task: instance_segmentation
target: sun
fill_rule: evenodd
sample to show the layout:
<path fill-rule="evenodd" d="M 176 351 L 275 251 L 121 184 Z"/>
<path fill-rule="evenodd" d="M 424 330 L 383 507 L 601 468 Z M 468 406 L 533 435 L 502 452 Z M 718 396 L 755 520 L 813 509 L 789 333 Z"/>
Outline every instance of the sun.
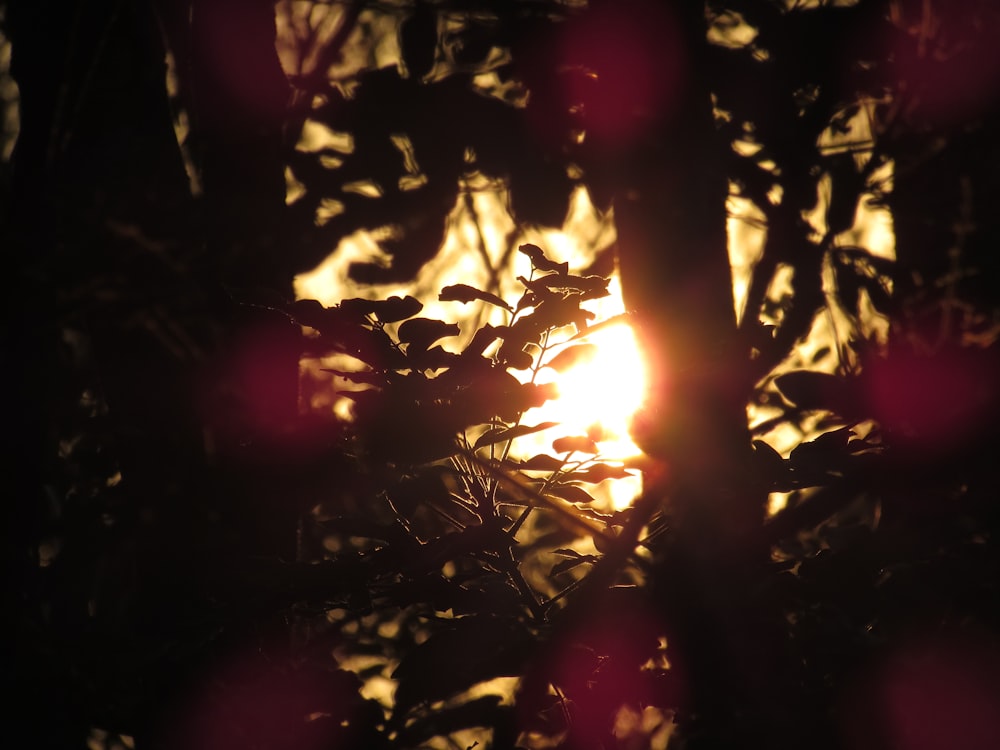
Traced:
<path fill-rule="evenodd" d="M 546 416 L 575 434 L 588 434 L 600 445 L 602 454 L 610 458 L 624 459 L 637 455 L 641 452 L 629 436 L 629 424 L 632 417 L 641 406 L 645 397 L 648 382 L 645 365 L 632 330 L 625 322 L 600 329 L 586 339 L 595 347 L 592 354 L 561 374 L 545 369 L 540 379 L 555 383 L 559 396 L 550 403 Z"/>
<path fill-rule="evenodd" d="M 600 327 L 584 339 L 591 346 L 590 355 L 562 372 L 544 366 L 537 374 L 537 383 L 555 383 L 558 396 L 524 416 L 527 423 L 550 421 L 559 423 L 560 435 L 586 435 L 595 441 L 602 461 L 625 462 L 643 454 L 630 436 L 629 429 L 633 415 L 643 406 L 648 390 L 648 369 L 632 328 L 625 321 Z M 616 511 L 628 507 L 642 491 L 641 476 L 606 481 L 597 495 L 603 495 Z M 526 436 L 523 440 L 533 445 L 519 444 L 519 451 L 547 452 L 551 437 L 547 432 Z M 610 316 L 599 315 L 599 319 L 609 319 L 616 314 L 614 288 L 601 313 L 612 311 Z M 617 277 L 612 277 L 612 288 L 617 284 Z"/>

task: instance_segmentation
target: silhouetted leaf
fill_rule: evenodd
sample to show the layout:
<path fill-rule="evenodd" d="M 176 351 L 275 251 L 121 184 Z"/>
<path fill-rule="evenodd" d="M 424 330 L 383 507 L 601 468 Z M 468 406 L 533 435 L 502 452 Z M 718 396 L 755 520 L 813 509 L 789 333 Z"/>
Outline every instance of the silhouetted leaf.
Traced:
<path fill-rule="evenodd" d="M 578 554 L 576 557 L 564 560 L 554 565 L 550 571 L 550 575 L 553 576 L 566 572 L 584 563 L 593 563 L 598 559 L 594 556 L 589 554 L 583 555 Z"/>
<path fill-rule="evenodd" d="M 493 326 L 486 323 L 483 327 L 476 331 L 472 339 L 462 352 L 463 357 L 474 356 L 481 356 L 490 345 L 498 339 L 502 337 L 507 329 L 507 326 Z"/>
<path fill-rule="evenodd" d="M 489 430 L 478 439 L 473 447 L 474 450 L 501 442 L 514 439 L 521 436 L 539 432 L 557 425 L 558 422 L 543 422 L 533 426 L 525 425 L 519 425 L 509 428 L 494 428 Z"/>
<path fill-rule="evenodd" d="M 420 703 L 445 699 L 480 682 L 498 677 L 519 675 L 532 639 L 525 627 L 516 619 L 504 619 L 483 615 L 473 615 L 454 620 L 454 624 L 433 634 L 404 657 L 392 675 L 398 682 L 395 698 L 395 711 L 403 712 Z"/>
<path fill-rule="evenodd" d="M 320 371 L 330 373 L 352 382 L 373 385 L 381 385 L 385 383 L 385 376 L 368 370 L 358 371 L 346 371 L 329 368 L 321 368 Z"/>
<path fill-rule="evenodd" d="M 413 350 L 426 350 L 433 343 L 442 338 L 456 336 L 460 333 L 459 325 L 435 319 L 413 318 L 402 323 L 398 330 L 399 342 L 408 344 L 408 355 Z"/>
<path fill-rule="evenodd" d="M 407 724 L 406 728 L 401 731 L 398 741 L 402 747 L 422 747 L 426 741 L 434 737 L 445 736 L 463 729 L 475 727 L 494 727 L 502 721 L 504 714 L 509 714 L 513 709 L 509 706 L 500 705 L 501 697 L 497 695 L 486 695 L 456 706 L 438 709 L 426 716 Z"/>
<path fill-rule="evenodd" d="M 519 252 L 529 257 L 534 268 L 540 271 L 547 272 L 552 271 L 565 274 L 568 273 L 568 263 L 557 263 L 547 258 L 541 248 L 533 244 L 522 244 L 518 249 Z"/>
<path fill-rule="evenodd" d="M 581 363 L 592 360 L 597 351 L 597 345 L 589 343 L 582 343 L 565 348 L 554 357 L 547 362 L 545 366 L 554 369 L 559 372 L 563 372 Z"/>
<path fill-rule="evenodd" d="M 754 460 L 757 471 L 763 481 L 770 483 L 780 480 L 787 474 L 788 468 L 784 458 L 771 446 L 763 440 L 754 440 L 752 443 Z"/>
<path fill-rule="evenodd" d="M 590 504 L 597 501 L 594 497 L 578 486 L 569 484 L 555 484 L 550 486 L 546 489 L 547 494 L 551 494 L 573 503 Z"/>
<path fill-rule="evenodd" d="M 775 380 L 775 384 L 783 395 L 799 408 L 805 410 L 817 410 L 830 408 L 830 395 L 840 386 L 840 378 L 826 373 L 803 370 L 797 370 L 778 376 Z"/>
<path fill-rule="evenodd" d="M 789 460 L 794 463 L 807 455 L 844 455 L 847 451 L 849 441 L 855 434 L 850 427 L 844 427 L 825 433 L 811 441 L 800 444 L 791 452 Z"/>
<path fill-rule="evenodd" d="M 631 313 L 622 313 L 592 325 L 575 335 L 571 340 L 576 340 L 617 325 L 630 325 L 635 316 Z"/>
<path fill-rule="evenodd" d="M 335 335 L 351 324 L 344 315 L 342 311 L 336 308 L 326 308 L 316 300 L 309 299 L 305 300 L 298 300 L 286 306 L 285 310 L 299 324 L 307 326 L 327 335 Z"/>
<path fill-rule="evenodd" d="M 539 407 L 547 401 L 556 398 L 558 394 L 555 384 L 549 383 L 543 384 L 519 383 L 517 388 L 510 392 L 504 394 L 506 400 L 497 404 L 495 414 L 506 421 L 515 421 L 521 414 L 529 409 Z"/>
<path fill-rule="evenodd" d="M 620 479 L 635 476 L 623 466 L 612 465 L 603 463 L 599 463 L 591 466 L 586 469 L 575 471 L 565 476 L 564 478 L 581 481 L 592 484 L 596 484 L 609 479 Z"/>
<path fill-rule="evenodd" d="M 421 370 L 438 370 L 453 366 L 462 356 L 445 350 L 440 346 L 434 346 L 424 351 L 414 350 L 413 352 L 407 351 L 408 359 L 413 366 Z"/>
<path fill-rule="evenodd" d="M 361 317 L 368 315 L 374 315 L 381 323 L 392 323 L 412 317 L 421 311 L 424 305 L 412 296 L 393 297 L 383 300 L 369 300 L 357 298 L 344 300 L 339 304 L 339 308 L 344 312 Z"/>
<path fill-rule="evenodd" d="M 571 436 L 555 439 L 552 444 L 552 448 L 558 453 L 565 453 L 577 451 L 596 454 L 598 450 L 596 443 L 587 436 Z"/>
<path fill-rule="evenodd" d="M 760 462 L 767 464 L 768 466 L 779 467 L 784 464 L 784 460 L 780 453 L 769 444 L 762 440 L 753 440 L 752 445 L 755 456 L 757 456 Z"/>
<path fill-rule="evenodd" d="M 553 273 L 534 279 L 524 285 L 534 291 L 540 288 L 552 289 L 575 290 L 583 292 L 591 292 L 606 291 L 610 279 L 598 276 L 583 277 L 561 273 Z"/>
<path fill-rule="evenodd" d="M 534 360 L 532 356 L 516 345 L 506 342 L 499 351 L 497 356 L 499 361 L 509 368 L 517 370 L 525 370 L 529 369 L 533 366 Z"/>
<path fill-rule="evenodd" d="M 852 459 L 849 442 L 854 433 L 848 426 L 824 434 L 811 441 L 800 444 L 792 450 L 788 460 L 788 465 L 792 471 L 792 477 L 802 486 L 811 486 L 825 482 L 831 476 L 840 474 L 846 469 Z"/>
<path fill-rule="evenodd" d="M 515 308 L 515 312 L 520 312 L 525 309 L 533 306 L 538 302 L 536 297 L 531 291 L 526 291 L 519 299 Z"/>
<path fill-rule="evenodd" d="M 539 471 L 557 471 L 563 467 L 565 463 L 563 460 L 544 454 L 539 454 L 526 460 L 520 462 L 519 466 L 522 470 Z"/>
<path fill-rule="evenodd" d="M 512 307 L 497 295 L 477 289 L 465 284 L 457 284 L 442 288 L 438 298 L 441 301 L 455 301 L 466 303 L 477 300 L 501 307 L 509 311 L 513 311 Z"/>
<path fill-rule="evenodd" d="M 595 314 L 588 310 L 581 308 L 580 303 L 584 300 L 580 294 L 572 294 L 564 297 L 556 297 L 546 300 L 535 310 L 533 314 L 536 325 L 541 325 L 546 328 L 556 328 L 571 324 L 575 325 L 578 330 L 583 330 L 587 328 L 589 321 L 594 319 Z"/>

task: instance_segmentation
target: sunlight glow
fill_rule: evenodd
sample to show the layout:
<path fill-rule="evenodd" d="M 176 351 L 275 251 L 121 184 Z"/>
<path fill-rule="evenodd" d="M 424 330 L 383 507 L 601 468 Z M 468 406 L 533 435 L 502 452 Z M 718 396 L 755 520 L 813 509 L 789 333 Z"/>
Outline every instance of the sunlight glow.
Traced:
<path fill-rule="evenodd" d="M 630 437 L 629 428 L 632 417 L 641 407 L 647 395 L 648 370 L 632 328 L 625 321 L 597 329 L 582 340 L 596 346 L 593 355 L 561 373 L 544 366 L 535 381 L 556 383 L 559 397 L 527 413 L 523 419 L 527 424 L 554 420 L 560 427 L 520 439 L 516 446 L 518 454 L 532 455 L 538 452 L 547 452 L 554 437 L 565 435 L 587 435 L 597 443 L 601 460 L 613 462 L 623 462 L 641 455 L 642 451 Z M 614 509 L 619 510 L 629 506 L 641 492 L 641 478 L 636 476 L 604 482 L 600 488 Z M 597 324 L 625 313 L 620 277 L 616 269 L 608 288 L 611 295 L 584 306 L 594 312 Z M 562 347 L 556 347 L 552 349 L 557 355 Z"/>
<path fill-rule="evenodd" d="M 577 434 L 589 434 L 601 443 L 602 451 L 616 458 L 627 458 L 637 454 L 638 449 L 628 436 L 628 422 L 643 402 L 647 384 L 646 370 L 632 330 L 624 323 L 601 330 L 586 339 L 597 347 L 593 357 L 560 374 L 548 369 L 538 379 L 544 383 L 546 373 L 556 383 L 560 397 L 544 410 L 545 418 L 560 422 L 564 429 Z"/>
<path fill-rule="evenodd" d="M 437 300 L 437 292 L 446 285 L 463 283 L 489 290 L 512 302 L 524 291 L 515 278 L 532 275 L 529 259 L 510 249 L 524 242 L 537 243 L 557 262 L 568 261 L 573 270 L 588 268 L 600 251 L 615 242 L 614 227 L 610 216 L 595 209 L 585 189 L 576 189 L 571 196 L 564 224 L 558 228 L 531 227 L 518 234 L 508 209 L 509 201 L 502 183 L 472 173 L 463 183 L 447 223 L 448 230 L 437 255 L 425 264 L 410 284 L 362 285 L 350 279 L 350 268 L 355 262 L 391 263 L 393 258 L 382 251 L 374 232 L 359 231 L 343 239 L 332 254 L 312 271 L 295 278 L 296 296 L 332 305 L 350 297 L 381 298 L 397 295 L 413 295 L 425 303 L 421 316 L 459 322 L 467 340 L 478 326 L 488 321 L 499 326 L 509 322 L 500 308 L 480 309 Z M 629 421 L 641 404 L 646 392 L 646 370 L 636 340 L 625 319 L 620 278 L 616 270 L 610 279 L 609 296 L 583 304 L 594 316 L 595 331 L 572 342 L 596 345 L 595 355 L 561 373 L 544 366 L 535 377 L 535 383 L 555 382 L 561 397 L 523 415 L 524 424 L 557 421 L 560 426 L 516 440 L 511 453 L 520 457 L 552 452 L 551 442 L 557 437 L 589 435 L 598 445 L 601 461 L 622 462 L 642 454 L 628 434 Z M 597 488 L 596 496 L 617 510 L 627 506 L 641 491 L 641 479 L 637 478 L 608 480 Z M 351 420 L 351 400 L 335 395 L 336 390 L 352 387 L 348 382 L 335 382 L 334 387 L 313 389 L 308 401 L 309 409 L 331 409 L 342 419 Z M 303 378 L 322 380 L 321 367 L 351 370 L 357 365 L 342 358 L 303 362 Z M 552 335 L 542 363 L 548 362 L 581 333 L 571 326 Z M 441 341 L 443 347 L 452 351 L 462 348 L 459 339 Z M 596 325 L 620 315 L 623 322 L 605 327 Z M 524 380 L 531 378 L 530 370 L 513 373 Z"/>

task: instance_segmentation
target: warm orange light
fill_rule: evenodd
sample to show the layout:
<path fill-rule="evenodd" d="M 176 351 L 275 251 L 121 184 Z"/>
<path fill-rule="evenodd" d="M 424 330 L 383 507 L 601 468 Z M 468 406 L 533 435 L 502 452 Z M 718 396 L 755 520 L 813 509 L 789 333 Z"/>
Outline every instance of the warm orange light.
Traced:
<path fill-rule="evenodd" d="M 559 397 L 548 406 L 545 417 L 561 424 L 564 429 L 577 434 L 589 434 L 599 442 L 602 452 L 616 458 L 627 458 L 638 454 L 639 450 L 628 436 L 629 420 L 642 404 L 647 388 L 647 374 L 635 337 L 630 327 L 623 323 L 600 330 L 587 339 L 596 346 L 593 357 L 581 362 L 563 373 L 543 372 L 542 380 L 547 373 L 558 388 Z"/>
<path fill-rule="evenodd" d="M 620 462 L 639 456 L 643 453 L 629 436 L 629 426 L 633 416 L 642 406 L 647 396 L 649 373 L 632 328 L 624 322 L 595 328 L 595 332 L 583 337 L 587 343 L 594 345 L 593 355 L 561 373 L 544 366 L 536 376 L 536 382 L 553 382 L 560 396 L 525 415 L 523 421 L 528 424 L 550 421 L 559 422 L 559 427 L 519 439 L 515 447 L 518 453 L 529 455 L 539 452 L 550 452 L 552 438 L 564 435 L 588 435 L 597 443 L 600 461 Z M 627 508 L 642 490 L 641 477 L 608 480 L 597 494 L 605 497 L 615 509 Z M 585 305 L 594 313 L 597 324 L 624 314 L 619 274 L 614 273 L 609 284 L 609 296 Z M 551 349 L 555 356 L 562 347 L 556 346 Z M 576 455 L 573 460 L 582 460 L 584 456 Z"/>
<path fill-rule="evenodd" d="M 632 417 L 641 406 L 647 394 L 648 373 L 632 329 L 624 323 L 601 329 L 587 338 L 596 348 L 593 357 L 560 374 L 546 368 L 540 375 L 540 381 L 548 376 L 557 386 L 560 396 L 539 409 L 538 419 L 560 422 L 558 430 L 564 434 L 588 434 L 596 440 L 602 460 L 621 461 L 641 455 L 641 451 L 629 435 L 629 424 Z M 604 482 L 606 495 L 613 509 L 620 510 L 629 506 L 642 490 L 641 476 Z"/>
<path fill-rule="evenodd" d="M 425 303 L 421 316 L 478 325 L 484 322 L 481 310 L 437 300 L 436 290 L 459 283 L 494 291 L 513 304 L 524 290 L 515 279 L 533 274 L 527 256 L 510 252 L 511 244 L 538 243 L 553 260 L 568 261 L 572 269 L 587 269 L 595 260 L 596 254 L 615 240 L 612 217 L 595 209 L 586 190 L 579 188 L 573 192 L 563 228 L 536 228 L 511 240 L 516 226 L 508 212 L 506 199 L 495 183 L 482 179 L 465 185 L 473 201 L 459 197 L 449 221 L 450 229 L 436 257 L 424 265 L 411 283 L 364 286 L 350 279 L 350 267 L 359 261 L 387 265 L 393 260 L 382 251 L 373 232 L 358 232 L 342 239 L 335 251 L 314 271 L 296 277 L 296 297 L 317 300 L 329 306 L 351 297 L 382 299 L 392 296 L 413 295 Z M 582 338 L 596 347 L 594 357 L 561 373 L 544 366 L 534 377 L 531 370 L 514 371 L 517 377 L 555 383 L 562 396 L 523 416 L 521 424 L 555 421 L 560 426 L 517 438 L 511 450 L 519 457 L 553 453 L 552 440 L 564 436 L 591 435 L 597 439 L 600 461 L 624 461 L 642 453 L 628 435 L 629 420 L 641 405 L 646 393 L 647 371 L 630 327 L 624 323 L 600 328 Z M 619 274 L 613 273 L 608 288 L 609 296 L 583 303 L 592 314 L 595 326 L 625 313 Z M 640 478 L 607 480 L 596 493 L 618 509 L 626 506 L 641 492 Z M 332 408 L 341 418 L 350 420 L 351 401 L 323 391 L 312 403 L 313 408 Z M 544 342 L 547 350 L 541 357 L 544 364 L 568 345 L 566 339 L 585 332 L 568 327 Z M 507 313 L 494 307 L 489 322 L 498 325 L 510 324 Z M 326 361 L 320 366 L 336 369 L 351 369 L 350 363 Z M 588 458 L 582 455 L 573 456 L 574 461 Z"/>

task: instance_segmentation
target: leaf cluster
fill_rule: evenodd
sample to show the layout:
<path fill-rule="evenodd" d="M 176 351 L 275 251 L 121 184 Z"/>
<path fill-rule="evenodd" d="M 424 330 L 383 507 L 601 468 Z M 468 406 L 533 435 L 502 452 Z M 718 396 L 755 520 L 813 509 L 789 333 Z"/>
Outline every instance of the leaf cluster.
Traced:
<path fill-rule="evenodd" d="M 590 436 L 560 433 L 556 421 L 526 422 L 529 411 L 558 396 L 555 385 L 535 382 L 542 367 L 563 371 L 594 356 L 594 346 L 584 340 L 594 318 L 584 303 L 608 295 L 608 277 L 575 275 L 531 244 L 518 248 L 531 262 L 531 276 L 519 278 L 524 292 L 512 305 L 491 293 L 462 284 L 444 288 L 439 301 L 488 305 L 503 319 L 464 333 L 456 323 L 419 316 L 424 306 L 411 296 L 376 300 L 350 299 L 328 308 L 307 300 L 286 305 L 285 312 L 311 332 L 305 342 L 312 352 L 346 354 L 355 366 L 331 371 L 346 386 L 339 393 L 353 404 L 346 447 L 366 479 L 367 503 L 346 514 L 336 501 L 322 507 L 311 528 L 334 568 L 351 565 L 351 594 L 335 597 L 342 629 L 364 616 L 422 633 L 420 644 L 376 637 L 387 657 L 383 669 L 397 684 L 385 731 L 401 732 L 407 746 L 473 726 L 513 732 L 509 694 L 467 692 L 496 678 L 521 675 L 567 602 L 616 542 L 630 512 L 613 512 L 599 500 L 598 485 L 633 475 L 622 463 L 601 459 L 599 446 Z M 553 434 L 549 450 L 529 456 L 517 448 L 519 439 Z M 610 583 L 636 575 L 626 556 Z M 443 700 L 445 709 L 428 707 Z"/>

